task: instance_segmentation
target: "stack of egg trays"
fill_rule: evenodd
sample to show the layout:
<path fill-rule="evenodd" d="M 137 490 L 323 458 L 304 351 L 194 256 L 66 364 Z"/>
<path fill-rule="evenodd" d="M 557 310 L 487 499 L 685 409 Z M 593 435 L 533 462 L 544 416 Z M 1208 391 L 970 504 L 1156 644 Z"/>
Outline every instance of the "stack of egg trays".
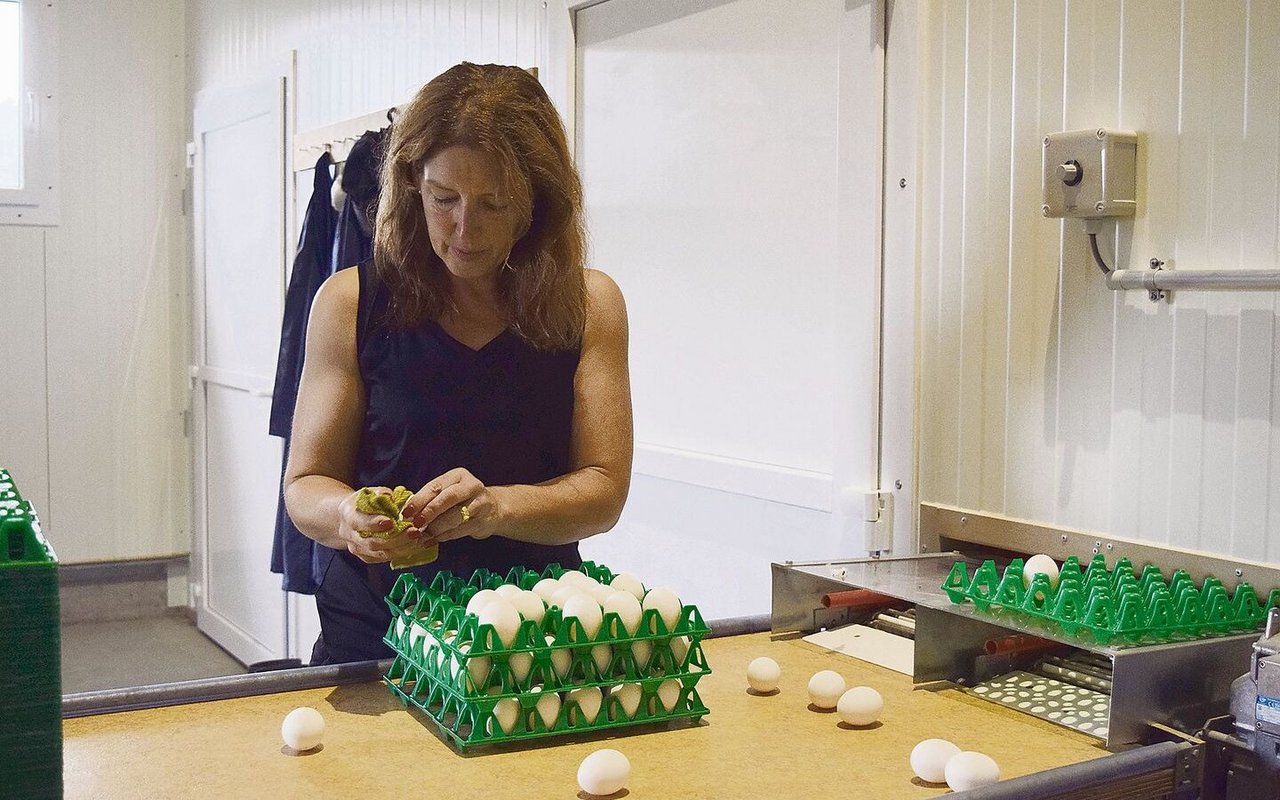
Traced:
<path fill-rule="evenodd" d="M 62 750 L 59 605 L 56 555 L 41 534 L 39 521 L 29 502 L 23 499 L 8 471 L 0 468 L 0 695 L 3 699 L 3 710 L 0 714 L 0 774 L 5 782 L 0 795 L 25 798 L 62 797 Z"/>
<path fill-rule="evenodd" d="M 1054 624 L 1070 637 L 1087 631 L 1097 643 L 1139 644 L 1176 641 L 1259 629 L 1270 607 L 1280 605 L 1280 588 L 1273 589 L 1263 604 L 1250 584 L 1242 581 L 1230 597 L 1221 580 L 1209 576 L 1198 588 L 1185 570 L 1178 569 L 1167 582 L 1159 567 L 1148 563 L 1138 575 L 1129 559 L 1121 558 L 1109 571 L 1104 555 L 1096 554 L 1082 572 L 1077 556 L 1064 560 L 1056 589 L 1047 574 L 1036 574 L 1028 587 L 1024 582 L 1022 559 L 1014 559 L 1001 575 L 992 560 L 985 561 L 970 578 L 963 560 L 955 563 L 942 587 L 954 603 L 972 602 L 979 610 L 1019 614 Z"/>
<path fill-rule="evenodd" d="M 517 567 L 505 577 L 480 569 L 466 581 L 447 571 L 438 572 L 428 587 L 411 573 L 402 573 L 386 598 L 393 617 L 384 641 L 397 653 L 384 679 L 392 692 L 423 711 L 461 749 L 479 745 L 495 745 L 545 737 L 686 720 L 692 723 L 708 713 L 695 684 L 710 671 L 700 642 L 710 631 L 695 606 L 683 605 L 677 624 L 669 631 L 655 609 L 643 610 L 636 635 L 627 635 L 616 612 L 605 613 L 597 636 L 590 640 L 577 618 L 564 619 L 558 606 L 548 606 L 542 625 L 524 619 L 509 649 L 503 647 L 491 625 L 479 625 L 476 615 L 464 612 L 468 600 L 479 590 L 510 582 L 528 590 L 543 577 L 559 578 L 566 571 L 554 563 L 540 573 Z M 594 722 L 588 722 L 572 701 L 563 701 L 558 715 L 548 726 L 535 708 L 541 691 L 563 692 L 582 687 L 599 687 L 603 692 L 625 683 L 639 683 L 642 692 L 636 713 L 628 717 L 618 697 L 607 693 Z M 502 698 L 516 698 L 520 708 L 513 732 L 504 733 L 492 711 Z M 679 681 L 680 693 L 669 711 L 658 698 L 658 686 L 670 680 Z M 512 654 L 528 653 L 532 664 L 524 680 L 518 682 L 508 663 Z M 484 685 L 478 686 L 470 679 L 470 661 L 476 658 L 489 658 L 490 668 Z M 591 655 L 592 647 L 609 644 L 613 652 L 607 670 L 599 671 Z M 614 577 L 606 567 L 587 561 L 579 570 L 605 584 Z M 551 664 L 552 649 L 569 651 L 572 661 L 562 677 Z M 639 664 L 634 653 L 637 642 L 650 642 L 651 654 L 645 664 Z M 673 639 L 687 641 L 687 649 L 672 646 Z M 457 630 L 455 638 L 447 641 L 444 634 Z"/>

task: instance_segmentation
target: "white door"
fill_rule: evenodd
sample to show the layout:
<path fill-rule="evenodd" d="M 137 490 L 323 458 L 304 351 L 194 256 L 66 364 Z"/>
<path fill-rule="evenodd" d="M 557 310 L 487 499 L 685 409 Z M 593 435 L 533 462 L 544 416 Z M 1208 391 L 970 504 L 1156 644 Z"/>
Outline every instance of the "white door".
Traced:
<path fill-rule="evenodd" d="M 285 264 L 285 153 L 284 78 L 240 88 L 203 91 L 197 96 L 194 114 L 194 177 L 193 330 L 195 531 L 194 565 L 198 627 L 245 664 L 286 657 L 286 603 L 279 576 L 269 571 L 282 449 L 280 440 L 267 434 L 283 304 Z"/>
<path fill-rule="evenodd" d="M 879 487 L 880 214 L 883 113 L 883 21 L 881 0 L 696 0 L 680 3 L 611 0 L 576 11 L 575 147 L 584 182 L 592 263 L 615 277 L 628 301 L 637 446 L 632 492 L 617 531 L 583 543 L 583 555 L 676 587 L 710 619 L 768 612 L 770 560 L 850 557 L 867 554 L 864 494 Z"/>

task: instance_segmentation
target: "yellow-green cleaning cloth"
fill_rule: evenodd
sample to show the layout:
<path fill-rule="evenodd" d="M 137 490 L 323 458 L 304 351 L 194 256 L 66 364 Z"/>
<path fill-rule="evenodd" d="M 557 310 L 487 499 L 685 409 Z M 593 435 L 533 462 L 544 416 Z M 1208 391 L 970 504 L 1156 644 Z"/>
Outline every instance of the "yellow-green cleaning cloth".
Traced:
<path fill-rule="evenodd" d="M 403 486 L 397 486 L 390 495 L 367 488 L 360 489 L 356 499 L 356 509 L 362 513 L 387 516 L 392 522 L 392 529 L 386 532 L 366 531 L 359 532 L 362 537 L 388 539 L 401 534 L 412 525 L 412 521 L 402 518 L 402 509 L 413 494 Z M 401 569 L 431 563 L 438 557 L 438 544 L 422 550 L 420 554 L 412 556 L 403 561 L 392 560 L 391 565 L 392 569 Z"/>

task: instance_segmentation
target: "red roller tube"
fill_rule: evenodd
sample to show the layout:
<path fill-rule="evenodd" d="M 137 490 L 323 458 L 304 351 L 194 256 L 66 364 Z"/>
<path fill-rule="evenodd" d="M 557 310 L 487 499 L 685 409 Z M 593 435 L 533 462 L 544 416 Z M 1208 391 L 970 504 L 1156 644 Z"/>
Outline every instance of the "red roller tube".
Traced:
<path fill-rule="evenodd" d="M 884 607 L 902 602 L 900 599 L 865 589 L 855 589 L 824 594 L 821 599 L 822 606 L 826 608 L 861 608 Z"/>
<path fill-rule="evenodd" d="M 1013 635 L 996 639 L 987 640 L 984 645 L 985 654 L 992 655 L 1000 653 L 1009 654 L 1025 654 L 1034 652 L 1052 650 L 1063 646 L 1059 643 L 1029 635 Z"/>

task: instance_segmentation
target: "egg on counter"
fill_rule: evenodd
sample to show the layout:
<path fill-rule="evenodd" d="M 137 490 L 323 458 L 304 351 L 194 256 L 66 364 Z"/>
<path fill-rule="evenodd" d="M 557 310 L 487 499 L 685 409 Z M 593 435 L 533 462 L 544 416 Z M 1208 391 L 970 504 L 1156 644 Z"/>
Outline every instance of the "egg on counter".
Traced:
<path fill-rule="evenodd" d="M 836 706 L 838 714 L 844 723 L 852 726 L 865 727 L 878 721 L 884 705 L 883 698 L 878 691 L 871 687 L 859 686 L 847 690 L 840 696 Z"/>
<path fill-rule="evenodd" d="M 318 747 L 322 742 L 325 730 L 325 722 L 322 715 L 316 709 L 309 707 L 299 707 L 290 712 L 284 719 L 281 728 L 281 736 L 286 745 L 296 752 L 305 752 Z"/>
<path fill-rule="evenodd" d="M 846 690 L 847 686 L 843 676 L 831 670 L 822 670 L 812 676 L 808 684 L 808 693 L 811 703 L 819 709 L 832 709 L 836 707 L 840 698 Z"/>
<path fill-rule="evenodd" d="M 956 754 L 947 761 L 944 770 L 947 786 L 957 792 L 993 784 L 999 781 L 999 767 L 993 759 L 984 754 L 971 751 L 964 751 Z"/>
<path fill-rule="evenodd" d="M 746 674 L 749 688 L 754 691 L 761 693 L 770 693 L 777 690 L 781 673 L 780 666 L 771 658 L 762 656 L 754 659 L 747 666 Z"/>
<path fill-rule="evenodd" d="M 946 779 L 945 769 L 947 763 L 952 757 L 961 752 L 959 747 L 947 740 L 934 738 L 921 741 L 915 746 L 910 755 L 910 764 L 913 772 L 920 780 L 931 783 L 944 783 Z"/>
<path fill-rule="evenodd" d="M 622 791 L 631 773 L 631 765 L 625 755 L 614 749 L 603 749 L 591 753 L 581 762 L 577 774 L 578 785 L 585 794 L 596 796 L 610 795 Z"/>

